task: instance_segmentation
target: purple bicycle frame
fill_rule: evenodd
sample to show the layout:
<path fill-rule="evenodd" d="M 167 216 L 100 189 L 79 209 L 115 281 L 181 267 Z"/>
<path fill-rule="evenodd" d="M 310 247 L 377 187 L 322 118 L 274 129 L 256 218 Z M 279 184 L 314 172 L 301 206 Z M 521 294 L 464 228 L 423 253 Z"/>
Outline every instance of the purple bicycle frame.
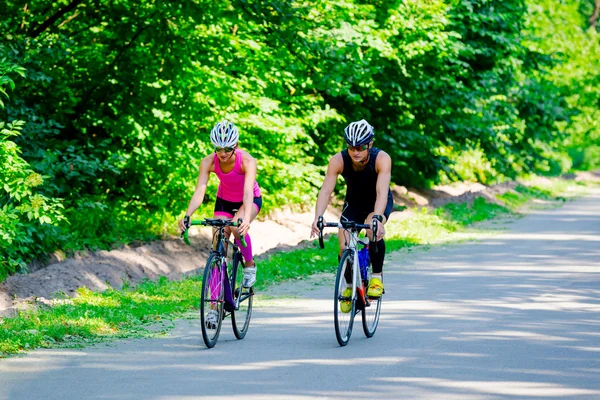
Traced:
<path fill-rule="evenodd" d="M 225 304 L 232 305 L 232 309 L 235 304 L 233 297 L 231 288 L 227 272 L 227 266 L 224 261 L 221 267 L 221 275 L 218 279 L 216 275 L 211 274 L 209 285 L 211 292 L 211 301 L 216 301 L 220 297 L 222 284 L 224 281 L 224 296 Z M 232 310 L 227 309 L 228 312 Z"/>

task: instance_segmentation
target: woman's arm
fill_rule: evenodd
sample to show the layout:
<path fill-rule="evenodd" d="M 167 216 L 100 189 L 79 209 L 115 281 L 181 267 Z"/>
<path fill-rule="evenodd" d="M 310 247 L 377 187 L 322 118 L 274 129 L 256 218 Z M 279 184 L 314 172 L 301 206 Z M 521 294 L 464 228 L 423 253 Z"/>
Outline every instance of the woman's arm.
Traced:
<path fill-rule="evenodd" d="M 186 213 L 187 216 L 191 216 L 198 208 L 202 203 L 203 199 L 205 195 L 210 172 L 214 171 L 214 157 L 211 153 L 211 155 L 207 156 L 201 161 L 199 169 L 199 174 L 195 191 L 189 203 Z M 182 231 L 186 229 L 183 223 L 183 219 L 179 221 L 179 226 Z"/>

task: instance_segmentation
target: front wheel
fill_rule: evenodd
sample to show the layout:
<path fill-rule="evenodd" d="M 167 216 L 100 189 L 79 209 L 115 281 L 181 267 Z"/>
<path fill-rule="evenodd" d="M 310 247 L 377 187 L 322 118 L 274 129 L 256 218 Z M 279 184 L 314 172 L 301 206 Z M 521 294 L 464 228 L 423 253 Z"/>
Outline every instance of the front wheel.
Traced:
<path fill-rule="evenodd" d="M 236 338 L 240 340 L 244 338 L 248 330 L 252 312 L 253 296 L 254 295 L 253 288 L 246 288 L 242 286 L 244 271 L 244 263 L 240 260 L 241 256 L 238 252 L 234 257 L 232 275 L 231 282 L 232 280 L 233 298 L 235 305 L 235 309 L 231 312 L 233 330 Z"/>
<path fill-rule="evenodd" d="M 356 295 L 352 297 L 353 268 L 354 256 L 351 250 L 345 250 L 342 255 L 337 272 L 334 297 L 334 320 L 336 336 L 338 342 L 340 346 L 345 346 L 349 341 L 352 331 L 356 308 Z"/>
<path fill-rule="evenodd" d="M 202 295 L 200 301 L 200 307 L 202 334 L 205 345 L 209 348 L 215 347 L 221 328 L 223 316 L 224 292 L 225 292 L 223 274 L 225 266 L 221 257 L 216 254 L 211 254 L 205 266 L 202 288 Z"/>

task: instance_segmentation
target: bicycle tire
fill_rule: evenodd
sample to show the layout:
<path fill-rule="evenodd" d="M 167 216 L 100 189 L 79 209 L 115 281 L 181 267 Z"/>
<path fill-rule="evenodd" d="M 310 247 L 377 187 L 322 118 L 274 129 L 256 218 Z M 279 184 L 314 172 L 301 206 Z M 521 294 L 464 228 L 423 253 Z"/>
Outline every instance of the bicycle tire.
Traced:
<path fill-rule="evenodd" d="M 244 288 L 242 284 L 244 272 L 243 271 L 244 264 L 242 260 L 240 260 L 241 254 L 237 252 L 234 256 L 231 280 L 231 284 L 234 301 L 237 301 L 238 297 L 241 293 L 241 299 L 240 297 L 238 308 L 231 312 L 232 325 L 234 334 L 239 341 L 244 338 L 248 330 L 252 313 L 253 295 L 254 295 L 253 288 Z"/>
<path fill-rule="evenodd" d="M 368 298 L 369 306 L 364 306 L 362 310 L 362 322 L 363 330 L 367 338 L 373 337 L 378 326 L 381 308 L 381 302 L 382 296 L 380 296 L 375 298 L 371 297 Z M 365 296 L 367 296 L 366 293 L 365 291 Z"/>
<path fill-rule="evenodd" d="M 336 338 L 340 346 L 344 346 L 348 344 L 352 333 L 353 324 L 356 311 L 356 295 L 351 299 L 343 295 L 345 290 L 348 286 L 346 282 L 345 274 L 350 280 L 352 277 L 354 256 L 351 250 L 345 250 L 342 254 L 338 268 L 334 293 L 334 321 Z M 345 303 L 346 312 L 342 311 L 342 303 Z M 349 267 L 349 272 L 346 272 Z M 346 308 L 350 306 L 349 310 Z"/>
<path fill-rule="evenodd" d="M 224 315 L 223 307 L 224 301 L 224 293 L 225 289 L 223 284 L 222 273 L 222 258 L 217 254 L 213 252 L 208 259 L 204 271 L 202 287 L 202 295 L 200 301 L 200 309 L 202 334 L 205 345 L 209 348 L 214 347 L 218 339 Z M 218 316 L 216 324 L 207 323 L 207 315 L 212 310 L 216 311 Z"/>

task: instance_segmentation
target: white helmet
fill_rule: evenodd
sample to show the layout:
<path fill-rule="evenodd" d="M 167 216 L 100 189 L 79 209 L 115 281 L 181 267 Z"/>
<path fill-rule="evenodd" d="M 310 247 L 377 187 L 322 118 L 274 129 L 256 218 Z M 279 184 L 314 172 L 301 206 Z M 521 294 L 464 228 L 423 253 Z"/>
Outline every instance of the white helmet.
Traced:
<path fill-rule="evenodd" d="M 366 120 L 362 119 L 362 120 L 355 122 L 350 123 L 345 129 L 344 133 L 344 137 L 347 144 L 351 146 L 358 146 L 369 143 L 373 139 L 374 135 L 374 129 Z"/>
<path fill-rule="evenodd" d="M 237 143 L 239 139 L 239 133 L 237 127 L 232 123 L 226 120 L 224 120 L 216 124 L 211 131 L 210 136 L 211 143 L 216 147 L 234 147 Z"/>

